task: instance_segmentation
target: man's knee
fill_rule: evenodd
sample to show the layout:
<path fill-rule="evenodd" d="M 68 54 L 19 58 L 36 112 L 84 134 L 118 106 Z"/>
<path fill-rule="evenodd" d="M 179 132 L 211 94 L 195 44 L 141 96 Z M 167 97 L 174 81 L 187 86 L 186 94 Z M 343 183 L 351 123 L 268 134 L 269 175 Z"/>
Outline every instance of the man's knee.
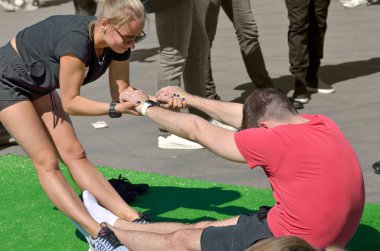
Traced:
<path fill-rule="evenodd" d="M 201 250 L 200 238 L 203 231 L 203 229 L 183 229 L 172 233 L 168 235 L 167 236 L 168 239 L 173 246 L 173 250 Z"/>
<path fill-rule="evenodd" d="M 202 221 L 200 222 L 199 222 L 192 224 L 191 225 L 193 229 L 204 229 L 210 226 L 212 226 L 210 225 L 214 222 L 212 221 Z"/>

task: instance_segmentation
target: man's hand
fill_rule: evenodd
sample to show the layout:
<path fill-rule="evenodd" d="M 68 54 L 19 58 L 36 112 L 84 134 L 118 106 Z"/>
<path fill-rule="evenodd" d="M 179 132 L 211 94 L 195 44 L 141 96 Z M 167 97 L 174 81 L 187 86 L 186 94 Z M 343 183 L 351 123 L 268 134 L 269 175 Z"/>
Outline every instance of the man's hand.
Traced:
<path fill-rule="evenodd" d="M 179 109 L 183 108 L 183 109 L 187 108 L 187 98 L 186 98 L 189 94 L 182 89 L 176 86 L 169 86 L 162 88 L 157 92 L 156 97 L 160 102 L 162 107 L 169 109 Z"/>

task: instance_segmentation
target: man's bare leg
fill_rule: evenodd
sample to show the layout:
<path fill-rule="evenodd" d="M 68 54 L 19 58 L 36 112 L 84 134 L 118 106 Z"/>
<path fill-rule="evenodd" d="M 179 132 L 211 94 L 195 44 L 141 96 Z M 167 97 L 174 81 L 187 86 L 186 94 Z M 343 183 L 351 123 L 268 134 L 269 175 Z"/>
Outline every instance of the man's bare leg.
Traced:
<path fill-rule="evenodd" d="M 162 222 L 146 224 L 141 224 L 135 223 L 118 218 L 114 223 L 114 227 L 123 230 L 129 230 L 149 232 L 156 233 L 171 233 L 179 230 L 190 229 L 190 230 L 195 229 L 200 229 L 202 230 L 208 227 L 213 226 L 222 226 L 235 225 L 240 217 L 236 216 L 225 220 L 215 221 L 203 221 L 196 223 L 192 224 L 188 224 L 173 222 Z"/>
<path fill-rule="evenodd" d="M 183 229 L 170 233 L 157 233 L 137 231 L 123 230 L 119 229 L 115 227 L 111 227 L 122 243 L 128 248 L 135 251 L 144 251 L 148 250 L 163 251 L 178 251 L 185 250 L 192 251 L 201 250 L 201 244 L 200 240 L 203 229 Z M 152 225 L 150 224 L 139 224 L 142 225 Z"/>
<path fill-rule="evenodd" d="M 204 229 L 210 226 L 221 226 L 234 225 L 237 223 L 239 216 L 219 221 L 204 221 L 192 224 L 187 224 L 171 222 L 160 223 L 140 224 L 124 220 L 118 217 L 108 210 L 100 205 L 98 203 L 94 196 L 93 196 L 87 191 L 83 191 L 83 200 L 85 205 L 87 209 L 91 215 L 98 223 L 105 222 L 114 227 L 121 230 L 130 230 L 147 232 L 156 233 L 171 233 L 179 230 L 186 229 Z"/>

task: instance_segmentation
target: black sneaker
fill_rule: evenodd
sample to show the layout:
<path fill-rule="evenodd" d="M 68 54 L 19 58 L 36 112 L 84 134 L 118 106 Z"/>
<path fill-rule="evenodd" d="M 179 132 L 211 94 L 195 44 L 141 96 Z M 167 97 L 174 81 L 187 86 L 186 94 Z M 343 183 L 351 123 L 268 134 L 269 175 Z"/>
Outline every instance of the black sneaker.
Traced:
<path fill-rule="evenodd" d="M 133 221 L 133 222 L 141 224 L 149 224 L 150 222 L 150 220 L 148 214 L 142 214 L 139 216 L 141 217 L 134 220 Z"/>
<path fill-rule="evenodd" d="M 98 234 L 98 238 L 94 239 L 90 236 L 89 241 L 95 251 L 129 251 L 118 239 L 113 231 L 107 227 L 106 223 L 101 223 L 101 229 Z"/>
<path fill-rule="evenodd" d="M 294 100 L 303 104 L 305 104 L 309 102 L 310 98 L 309 94 L 305 86 L 302 82 L 296 80 L 295 83 L 295 87 L 293 95 L 293 98 Z"/>
<path fill-rule="evenodd" d="M 293 100 L 295 99 L 290 97 L 288 98 L 289 100 L 292 104 L 295 109 L 303 109 L 304 107 L 304 105 L 300 102 Z"/>
<path fill-rule="evenodd" d="M 108 181 L 112 184 L 111 185 L 120 187 L 121 190 L 126 191 L 132 192 L 136 192 L 141 195 L 142 194 L 143 194 L 149 189 L 149 185 L 147 184 L 141 183 L 143 184 L 132 184 L 128 179 L 124 177 L 120 174 L 118 178 L 119 179 L 111 179 Z"/>
<path fill-rule="evenodd" d="M 372 167 L 373 168 L 375 173 L 378 174 L 380 174 L 380 161 L 376 162 L 375 162 Z"/>
<path fill-rule="evenodd" d="M 138 193 L 134 191 L 129 191 L 125 190 L 118 185 L 114 186 L 115 189 L 122 198 L 126 203 L 130 203 L 136 200 Z"/>
<path fill-rule="evenodd" d="M 321 80 L 322 79 L 317 78 L 312 81 L 308 82 L 306 87 L 308 91 L 316 93 L 328 94 L 336 92 L 335 91 L 335 89 L 330 85 Z"/>
<path fill-rule="evenodd" d="M 3 125 L 4 124 L 0 123 L 0 145 L 1 145 L 15 144 L 16 143 L 14 138 L 10 135 Z M 1 1 L 3 0 L 0 0 Z"/>

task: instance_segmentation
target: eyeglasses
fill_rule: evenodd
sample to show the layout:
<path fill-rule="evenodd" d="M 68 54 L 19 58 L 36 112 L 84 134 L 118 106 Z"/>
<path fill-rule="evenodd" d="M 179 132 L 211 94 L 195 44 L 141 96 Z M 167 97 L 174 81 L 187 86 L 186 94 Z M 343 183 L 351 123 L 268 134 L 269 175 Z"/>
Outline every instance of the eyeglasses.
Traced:
<path fill-rule="evenodd" d="M 133 42 L 138 43 L 142 41 L 147 36 L 143 30 L 141 35 L 136 37 L 132 35 L 122 35 L 118 30 L 116 27 L 112 26 L 121 38 L 122 38 L 124 45 L 128 45 L 132 43 Z"/>

